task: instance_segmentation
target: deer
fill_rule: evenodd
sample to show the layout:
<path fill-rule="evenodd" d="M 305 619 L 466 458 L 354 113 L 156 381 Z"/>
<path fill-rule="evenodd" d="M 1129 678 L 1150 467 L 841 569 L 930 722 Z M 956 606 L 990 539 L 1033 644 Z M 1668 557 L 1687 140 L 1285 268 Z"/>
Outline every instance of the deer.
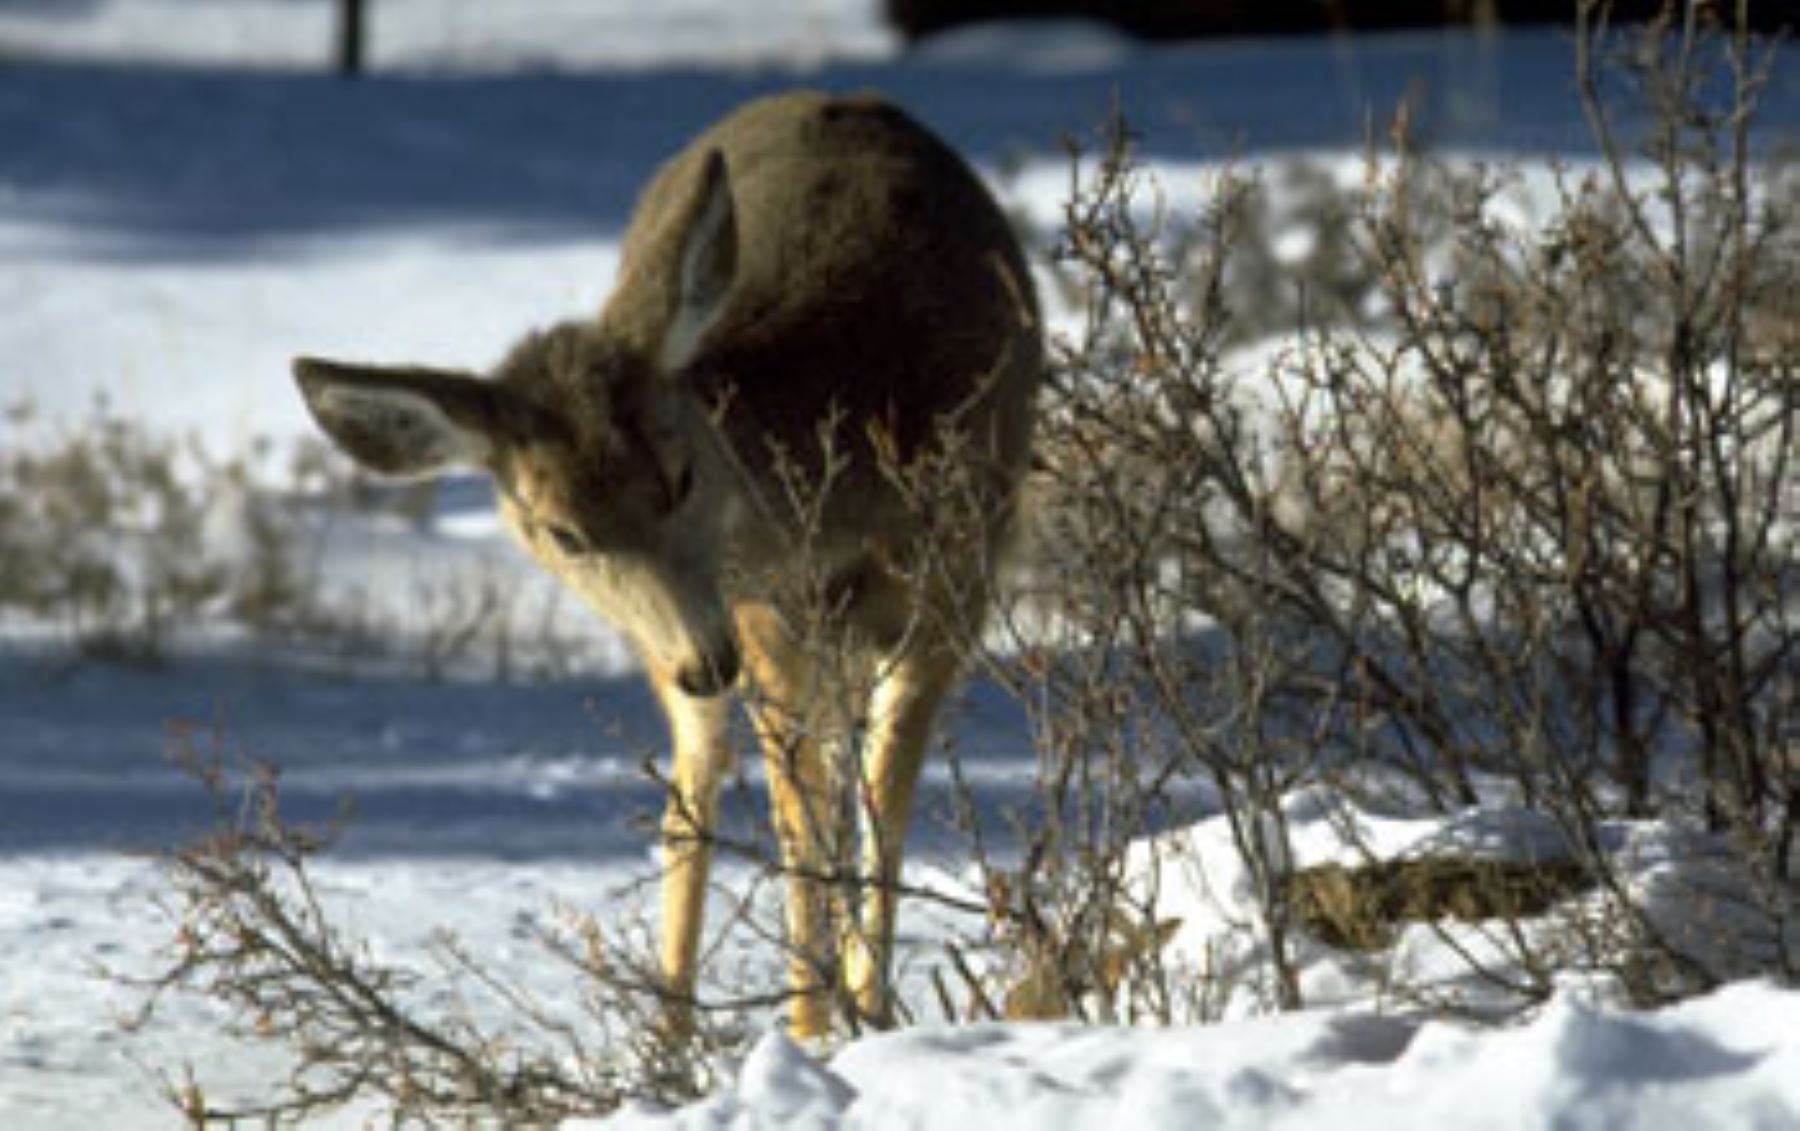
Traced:
<path fill-rule="evenodd" d="M 730 692 L 740 691 L 766 764 L 774 836 L 783 873 L 787 1027 L 801 1039 L 827 1039 L 835 1021 L 886 1028 L 894 1023 L 893 946 L 904 846 L 933 732 L 967 665 L 966 633 L 992 612 L 996 570 L 1012 541 L 1044 362 L 1038 303 L 1026 259 L 1011 225 L 980 179 L 952 147 L 880 96 L 795 91 L 752 100 L 714 123 L 659 169 L 640 195 L 624 235 L 616 285 L 598 314 L 527 334 L 491 372 L 296 359 L 293 373 L 312 418 L 341 450 L 370 473 L 404 479 L 473 472 L 492 477 L 498 513 L 516 543 L 629 641 L 664 713 L 673 754 L 661 827 L 660 993 L 665 1027 L 691 1033 L 710 864 L 717 842 L 721 784 L 735 765 L 728 736 Z M 968 485 L 957 538 L 934 537 L 932 508 L 908 482 L 948 475 Z M 831 709 L 819 634 L 857 671 L 854 711 Z M 833 845 L 855 842 L 851 894 L 830 890 Z M 856 781 L 856 830 L 826 792 L 843 780 Z M 815 503 L 790 506 L 798 485 Z"/>

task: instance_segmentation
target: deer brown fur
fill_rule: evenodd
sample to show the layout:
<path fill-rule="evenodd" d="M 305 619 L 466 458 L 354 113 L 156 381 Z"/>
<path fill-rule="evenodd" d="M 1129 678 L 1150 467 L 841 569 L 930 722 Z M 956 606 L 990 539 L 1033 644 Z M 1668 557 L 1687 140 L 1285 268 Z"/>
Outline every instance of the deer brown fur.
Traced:
<path fill-rule="evenodd" d="M 753 101 L 704 132 L 653 178 L 627 231 L 617 287 L 600 315 L 526 337 L 490 376 L 297 360 L 296 376 L 317 422 L 354 458 L 379 473 L 418 476 L 471 467 L 493 476 L 504 521 L 525 549 L 625 633 L 635 646 L 667 716 L 675 753 L 664 833 L 663 971 L 672 1000 L 691 1001 L 721 777 L 729 763 L 724 692 L 741 685 L 766 756 L 776 831 L 789 872 L 787 928 L 796 1033 L 826 1033 L 835 1002 L 876 1024 L 890 1020 L 894 893 L 917 780 L 938 712 L 958 677 L 958 649 L 947 626 L 979 624 L 1028 453 L 1043 353 L 1030 275 L 1008 224 L 978 180 L 951 150 L 900 110 L 876 98 L 794 93 Z M 858 899 L 827 899 L 829 786 L 848 772 L 860 786 L 864 838 Z M 968 482 L 975 529 L 936 539 L 906 476 L 928 466 Z M 835 656 L 852 656 L 867 700 L 837 708 L 827 686 L 839 677 L 809 642 L 822 629 Z M 811 578 L 834 595 L 827 609 L 806 603 Z"/>

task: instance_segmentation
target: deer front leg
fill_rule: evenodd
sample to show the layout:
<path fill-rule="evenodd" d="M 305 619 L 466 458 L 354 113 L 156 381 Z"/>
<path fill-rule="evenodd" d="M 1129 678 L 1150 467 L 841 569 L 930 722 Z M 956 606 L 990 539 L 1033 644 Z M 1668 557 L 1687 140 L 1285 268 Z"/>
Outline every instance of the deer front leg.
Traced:
<path fill-rule="evenodd" d="M 761 706 L 753 712 L 764 749 L 771 793 L 773 819 L 786 879 L 785 927 L 789 984 L 793 995 L 789 1013 L 790 1030 L 797 1038 L 825 1037 L 830 1029 L 833 960 L 829 886 L 825 878 L 833 862 L 829 842 L 829 785 L 820 746 L 777 707 Z"/>
<path fill-rule="evenodd" d="M 840 693 L 822 685 L 820 672 L 773 611 L 760 608 L 739 613 L 738 627 L 751 680 L 749 710 L 764 752 L 771 795 L 772 817 L 786 879 L 785 927 L 789 982 L 793 995 L 789 1011 L 790 1030 L 799 1038 L 819 1038 L 828 1035 L 836 983 L 830 873 L 837 866 L 836 848 L 844 840 L 828 760 L 834 747 L 847 738 L 833 703 Z"/>
<path fill-rule="evenodd" d="M 672 676 L 653 675 L 652 682 L 667 717 L 673 745 L 673 771 L 661 831 L 663 858 L 661 964 L 668 999 L 664 1007 L 663 1026 L 673 1036 L 691 1032 L 699 948 L 721 781 L 731 762 L 726 737 L 727 701 L 724 697 L 696 698 L 680 690 Z"/>
<path fill-rule="evenodd" d="M 850 992 L 860 1017 L 881 1028 L 893 1025 L 891 969 L 898 892 L 906 838 L 913 810 L 917 783 L 928 749 L 934 723 L 957 678 L 959 665 L 948 649 L 935 648 L 908 654 L 892 662 L 875 685 L 858 798 L 863 830 L 861 873 L 862 896 L 859 916 L 847 925 L 841 948 L 845 988 Z"/>

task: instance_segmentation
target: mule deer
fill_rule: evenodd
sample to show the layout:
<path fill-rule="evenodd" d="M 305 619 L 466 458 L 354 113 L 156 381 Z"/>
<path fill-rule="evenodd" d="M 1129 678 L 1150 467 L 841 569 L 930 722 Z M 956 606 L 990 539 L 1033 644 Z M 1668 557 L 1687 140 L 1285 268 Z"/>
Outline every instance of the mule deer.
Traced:
<path fill-rule="evenodd" d="M 979 623 L 1027 457 L 1043 354 L 1031 279 L 1010 227 L 976 177 L 949 148 L 898 109 L 875 98 L 794 93 L 755 101 L 715 124 L 660 170 L 641 198 L 624 242 L 618 287 L 597 320 L 573 321 L 525 338 L 487 379 L 451 372 L 297 360 L 295 374 L 316 421 L 349 455 L 374 472 L 410 477 L 469 467 L 493 476 L 504 521 L 525 549 L 631 639 L 666 714 L 675 753 L 664 833 L 662 970 L 671 1001 L 691 1003 L 720 780 L 729 764 L 723 694 L 741 681 L 769 770 L 774 824 L 787 872 L 791 1027 L 806 1037 L 828 1032 L 835 1002 L 873 1024 L 891 1021 L 890 963 L 902 845 L 935 718 L 959 674 L 951 626 Z M 867 678 L 859 723 L 823 706 L 826 672 L 803 638 L 802 575 L 825 580 L 825 631 Z M 856 901 L 828 898 L 831 779 L 849 772 L 860 787 L 863 832 Z M 905 472 L 929 467 L 967 477 L 977 517 L 958 539 L 934 540 Z M 789 504 L 796 482 L 819 496 L 805 519 Z M 668 1019 L 678 1027 L 691 1017 L 678 1004 Z"/>

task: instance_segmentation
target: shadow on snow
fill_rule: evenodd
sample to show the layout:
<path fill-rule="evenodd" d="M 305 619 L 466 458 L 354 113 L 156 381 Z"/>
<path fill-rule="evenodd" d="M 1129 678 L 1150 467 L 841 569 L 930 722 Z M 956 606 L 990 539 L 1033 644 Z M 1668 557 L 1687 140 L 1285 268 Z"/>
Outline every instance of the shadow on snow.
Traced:
<path fill-rule="evenodd" d="M 492 859 L 650 859 L 664 791 L 645 763 L 667 772 L 663 726 L 654 698 L 636 673 L 515 685 L 383 675 L 320 676 L 283 661 L 260 660 L 246 652 L 181 657 L 166 669 L 144 670 L 90 662 L 65 671 L 15 649 L 0 660 L 0 853 L 165 850 L 213 826 L 213 802 L 170 756 L 179 747 L 234 768 L 249 759 L 279 767 L 284 814 L 297 823 L 329 821 L 348 802 L 351 822 L 337 850 L 342 856 L 479 856 Z M 1034 756 L 1018 707 L 989 684 L 970 687 L 950 718 L 958 756 L 973 781 L 984 824 L 1004 825 L 1006 813 L 1030 802 Z M 733 736 L 742 757 L 741 782 L 726 787 L 726 836 L 766 838 L 762 768 L 746 725 Z M 953 810 L 950 776 L 939 758 L 922 785 L 917 845 L 925 854 L 956 841 L 943 817 Z"/>
<path fill-rule="evenodd" d="M 669 71 L 457 77 L 375 77 L 353 82 L 297 73 L 49 65 L 0 69 L 0 178 L 12 215 L 66 225 L 93 238 L 87 254 L 154 259 L 253 254 L 270 240 L 451 223 L 493 240 L 618 232 L 643 182 L 687 137 L 746 98 L 797 84 L 840 90 L 876 89 L 895 97 L 974 160 L 991 168 L 1028 155 L 1056 156 L 1066 135 L 1090 133 L 1121 105 L 1156 159 L 1199 160 L 1304 148 L 1359 146 L 1372 134 L 1381 138 L 1397 104 L 1409 100 L 1413 133 L 1422 143 L 1499 153 L 1580 155 L 1592 148 L 1574 98 L 1570 46 L 1564 33 L 1542 29 L 1483 37 L 1454 33 L 1229 42 L 1128 52 L 1104 67 L 1054 67 L 1023 53 L 833 65 L 806 73 Z M 1800 91 L 1778 80 L 1762 96 L 1765 124 L 1800 120 Z"/>

